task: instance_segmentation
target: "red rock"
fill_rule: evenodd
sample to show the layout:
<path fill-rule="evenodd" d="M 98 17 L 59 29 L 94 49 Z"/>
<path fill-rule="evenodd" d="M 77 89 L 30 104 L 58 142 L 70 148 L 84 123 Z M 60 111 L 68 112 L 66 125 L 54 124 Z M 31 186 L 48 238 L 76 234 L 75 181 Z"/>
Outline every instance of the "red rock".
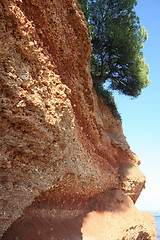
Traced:
<path fill-rule="evenodd" d="M 139 213 L 130 198 L 135 202 L 144 186 L 145 178 L 138 168 L 139 161 L 131 151 L 123 133 L 121 121 L 113 116 L 109 108 L 95 92 L 90 74 L 90 59 L 91 45 L 88 35 L 84 17 L 76 0 L 48 0 L 44 1 L 40 0 L 1 0 L 0 5 L 1 28 L 0 43 L 0 78 L 1 82 L 0 89 L 0 121 L 1 133 L 0 138 L 1 152 L 1 200 L 2 204 L 1 219 L 1 233 L 2 239 L 66 239 L 100 239 L 100 236 L 107 233 L 107 239 L 155 239 L 155 228 L 152 216 Z M 117 226 L 112 229 L 108 228 L 109 218 Z M 103 210 L 98 211 L 100 205 Z M 95 229 L 95 224 L 100 227 Z"/>

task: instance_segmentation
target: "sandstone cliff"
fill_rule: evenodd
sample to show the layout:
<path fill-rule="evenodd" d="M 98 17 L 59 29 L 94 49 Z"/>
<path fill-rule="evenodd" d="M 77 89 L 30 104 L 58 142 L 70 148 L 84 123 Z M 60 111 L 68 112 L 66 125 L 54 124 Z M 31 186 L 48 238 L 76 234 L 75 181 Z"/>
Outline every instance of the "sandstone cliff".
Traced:
<path fill-rule="evenodd" d="M 155 239 L 155 229 L 153 216 L 148 213 L 139 213 L 134 204 L 145 185 L 145 178 L 138 168 L 139 160 L 132 152 L 124 136 L 120 120 L 114 118 L 110 110 L 103 101 L 94 91 L 90 74 L 90 60 L 91 44 L 88 36 L 84 18 L 77 0 L 0 0 L 0 7 L 0 99 L 0 124 L 1 196 L 1 233 L 2 239 L 31 239 L 78 239 L 88 240 L 145 239 Z"/>

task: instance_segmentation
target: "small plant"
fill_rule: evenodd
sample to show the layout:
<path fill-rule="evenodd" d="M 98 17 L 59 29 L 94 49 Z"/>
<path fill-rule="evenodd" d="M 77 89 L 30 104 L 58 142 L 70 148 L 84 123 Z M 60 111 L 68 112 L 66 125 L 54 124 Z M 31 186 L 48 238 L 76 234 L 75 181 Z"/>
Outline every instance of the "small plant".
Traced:
<path fill-rule="evenodd" d="M 114 117 L 120 120 L 121 122 L 122 120 L 117 108 L 114 97 L 113 98 L 112 92 L 106 89 L 104 89 L 103 84 L 100 84 L 95 87 L 95 88 L 98 95 L 102 96 L 102 97 L 104 101 L 110 109 Z"/>

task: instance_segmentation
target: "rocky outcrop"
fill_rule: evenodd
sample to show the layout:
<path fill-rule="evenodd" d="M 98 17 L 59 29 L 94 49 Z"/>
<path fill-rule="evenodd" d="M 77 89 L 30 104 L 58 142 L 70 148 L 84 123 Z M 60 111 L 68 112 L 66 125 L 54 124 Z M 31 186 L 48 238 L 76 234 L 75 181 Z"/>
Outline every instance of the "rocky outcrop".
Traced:
<path fill-rule="evenodd" d="M 0 51 L 0 122 L 1 132 L 0 136 L 1 180 L 1 233 L 2 239 L 81 239 L 155 239 L 155 229 L 153 217 L 148 214 L 142 214 L 135 208 L 134 204 L 145 184 L 145 178 L 138 168 L 139 160 L 131 151 L 122 131 L 121 121 L 114 118 L 110 110 L 103 101 L 94 91 L 90 74 L 90 59 L 91 45 L 88 36 L 84 17 L 76 0 L 1 0 L 0 5 L 1 30 Z"/>

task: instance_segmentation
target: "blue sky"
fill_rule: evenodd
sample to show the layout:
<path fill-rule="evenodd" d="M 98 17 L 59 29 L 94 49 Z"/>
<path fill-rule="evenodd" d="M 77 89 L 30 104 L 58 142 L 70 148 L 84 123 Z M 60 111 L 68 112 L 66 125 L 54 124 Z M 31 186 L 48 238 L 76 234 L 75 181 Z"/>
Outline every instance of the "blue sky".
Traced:
<path fill-rule="evenodd" d="M 146 189 L 142 191 L 141 195 L 137 201 L 136 205 L 139 210 L 155 211 L 160 209 L 160 80 L 159 82 L 160 74 L 159 72 L 160 68 L 160 0 L 137 0 L 136 12 L 140 19 L 141 24 L 148 32 L 148 40 L 144 44 L 144 56 L 150 68 L 149 78 L 152 81 L 150 86 L 143 90 L 142 94 L 136 99 L 132 100 L 128 97 L 114 93 L 115 99 L 120 113 L 122 117 L 123 129 L 128 142 L 132 150 L 137 154 L 141 161 L 140 168 L 147 178 Z"/>

